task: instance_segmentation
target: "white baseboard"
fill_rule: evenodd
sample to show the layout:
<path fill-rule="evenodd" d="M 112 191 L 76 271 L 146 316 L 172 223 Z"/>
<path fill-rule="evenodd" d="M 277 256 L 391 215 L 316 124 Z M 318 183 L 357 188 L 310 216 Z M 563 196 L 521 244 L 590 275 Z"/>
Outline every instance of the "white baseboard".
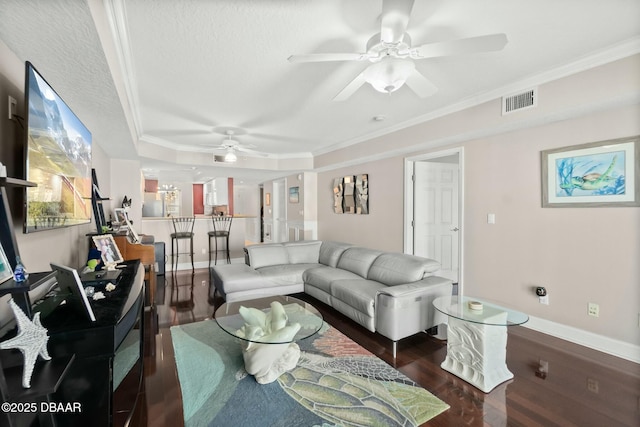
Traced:
<path fill-rule="evenodd" d="M 569 326 L 560 324 L 543 319 L 530 316 L 529 321 L 522 326 L 577 344 L 637 363 L 640 363 L 640 346 L 628 343 L 590 332 Z"/>

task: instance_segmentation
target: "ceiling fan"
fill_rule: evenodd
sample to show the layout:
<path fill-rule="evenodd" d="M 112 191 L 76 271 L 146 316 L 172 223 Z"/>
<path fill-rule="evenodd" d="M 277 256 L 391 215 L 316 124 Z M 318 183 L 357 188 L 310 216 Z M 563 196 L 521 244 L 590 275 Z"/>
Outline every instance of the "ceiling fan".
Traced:
<path fill-rule="evenodd" d="M 447 56 L 502 50 L 508 41 L 505 34 L 493 34 L 442 42 L 429 43 L 411 48 L 411 39 L 406 32 L 414 0 L 383 0 L 381 19 L 381 31 L 370 38 L 365 53 L 328 53 L 293 55 L 287 59 L 291 62 L 359 61 L 370 61 L 370 65 L 333 98 L 334 101 L 342 101 L 347 99 L 365 83 L 371 84 L 374 89 L 380 92 L 389 93 L 396 91 L 406 83 L 419 97 L 426 97 L 432 95 L 439 89 L 415 69 L 414 60 Z"/>
<path fill-rule="evenodd" d="M 266 156 L 268 154 L 252 150 L 257 146 L 250 144 L 243 144 L 236 140 L 232 139 L 235 132 L 232 130 L 226 130 L 225 133 L 227 137 L 220 145 L 212 147 L 217 150 L 225 150 L 226 152 L 224 159 L 225 162 L 232 163 L 237 161 L 237 157 L 236 152 L 243 152 L 262 156 Z"/>

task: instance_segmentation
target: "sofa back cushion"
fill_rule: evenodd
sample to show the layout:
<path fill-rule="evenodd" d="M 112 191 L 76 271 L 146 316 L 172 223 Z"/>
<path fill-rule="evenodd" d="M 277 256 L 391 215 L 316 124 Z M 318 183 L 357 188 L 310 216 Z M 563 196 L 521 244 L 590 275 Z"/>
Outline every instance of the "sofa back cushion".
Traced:
<path fill-rule="evenodd" d="M 322 242 L 320 241 L 299 241 L 295 242 L 287 242 L 283 244 L 287 251 L 290 264 L 315 263 L 319 263 L 319 255 Z"/>
<path fill-rule="evenodd" d="M 345 250 L 353 246 L 353 245 L 345 243 L 339 242 L 327 241 L 323 241 L 320 248 L 319 258 L 319 262 L 324 265 L 335 268 L 336 267 L 341 256 Z"/>
<path fill-rule="evenodd" d="M 367 279 L 380 282 L 390 286 L 414 282 L 423 279 L 427 274 L 432 273 L 440 268 L 440 264 L 434 260 L 411 255 L 396 253 L 384 253 L 375 259 L 368 272 Z"/>
<path fill-rule="evenodd" d="M 261 244 L 251 245 L 246 247 L 249 256 L 250 266 L 255 269 L 267 266 L 286 264 L 289 264 L 289 257 L 287 249 L 280 243 L 276 243 L 274 244 Z"/>
<path fill-rule="evenodd" d="M 344 251 L 338 262 L 337 268 L 353 272 L 366 279 L 369 269 L 377 257 L 381 255 L 381 251 L 366 248 L 356 247 L 351 247 Z"/>

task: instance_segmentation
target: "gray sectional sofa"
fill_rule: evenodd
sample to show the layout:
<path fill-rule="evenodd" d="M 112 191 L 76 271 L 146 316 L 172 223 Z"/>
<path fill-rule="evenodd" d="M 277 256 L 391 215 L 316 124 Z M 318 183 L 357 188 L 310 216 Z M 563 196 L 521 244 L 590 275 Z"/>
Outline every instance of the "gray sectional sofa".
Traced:
<path fill-rule="evenodd" d="M 303 292 L 332 307 L 371 331 L 376 332 L 392 340 L 394 357 L 398 340 L 446 322 L 446 317 L 433 308 L 432 301 L 439 296 L 452 295 L 452 281 L 432 274 L 440 268 L 439 263 L 433 260 L 404 254 L 384 252 L 332 241 L 300 241 L 292 242 L 246 246 L 248 264 L 233 264 L 217 265 L 211 268 L 212 284 L 210 298 L 216 291 L 228 302 L 238 301 L 276 295 L 283 295 Z"/>

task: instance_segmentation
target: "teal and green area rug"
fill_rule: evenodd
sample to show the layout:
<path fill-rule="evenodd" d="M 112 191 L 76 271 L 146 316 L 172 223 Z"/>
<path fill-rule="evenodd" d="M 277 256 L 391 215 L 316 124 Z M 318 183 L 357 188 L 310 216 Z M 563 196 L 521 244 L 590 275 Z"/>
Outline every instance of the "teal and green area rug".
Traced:
<path fill-rule="evenodd" d="M 219 328 L 214 320 L 172 327 L 171 331 L 179 379 L 183 397 L 185 426 L 284 426 L 307 427 L 354 426 L 417 426 L 448 409 L 448 405 L 326 323 L 321 331 L 312 337 L 298 342 L 302 353 L 296 368 L 284 374 L 275 382 L 262 386 L 244 371 L 240 343 Z"/>

